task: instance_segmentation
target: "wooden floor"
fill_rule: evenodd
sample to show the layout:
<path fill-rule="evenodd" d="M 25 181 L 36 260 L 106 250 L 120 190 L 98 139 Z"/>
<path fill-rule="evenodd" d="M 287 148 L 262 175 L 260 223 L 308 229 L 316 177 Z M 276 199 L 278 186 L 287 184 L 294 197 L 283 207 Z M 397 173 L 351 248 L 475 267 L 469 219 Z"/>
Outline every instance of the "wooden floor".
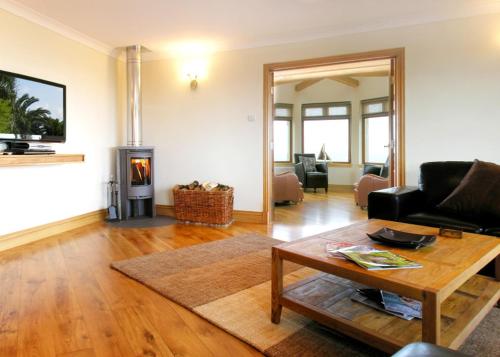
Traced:
<path fill-rule="evenodd" d="M 176 304 L 109 268 L 110 262 L 165 250 L 174 249 L 252 232 L 287 240 L 291 240 L 351 223 L 365 218 L 366 214 L 353 205 L 351 193 L 307 194 L 304 202 L 296 206 L 279 207 L 275 213 L 278 222 L 269 226 L 253 224 L 236 223 L 228 228 L 213 228 L 179 224 L 163 227 L 144 229 L 111 228 L 104 223 L 94 224 L 31 244 L 0 253 L 0 356 L 198 356 L 260 356 L 256 350 Z"/>

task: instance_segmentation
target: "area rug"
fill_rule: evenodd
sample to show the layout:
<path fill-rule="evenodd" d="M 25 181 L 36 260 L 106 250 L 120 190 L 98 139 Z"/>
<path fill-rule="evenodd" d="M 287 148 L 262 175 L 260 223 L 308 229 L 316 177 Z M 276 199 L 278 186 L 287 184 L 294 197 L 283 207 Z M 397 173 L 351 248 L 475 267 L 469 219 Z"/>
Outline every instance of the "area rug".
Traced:
<path fill-rule="evenodd" d="M 280 325 L 270 323 L 270 302 L 271 246 L 282 243 L 278 240 L 256 235 L 247 235 L 176 250 L 157 253 L 122 261 L 112 263 L 113 268 L 144 284 L 166 297 L 187 308 L 228 332 L 253 346 L 267 356 L 384 356 L 385 354 L 358 341 L 339 334 L 285 308 L 284 307 Z M 500 349 L 498 337 L 500 316 L 499 309 L 495 308 L 478 327 L 461 348 L 463 352 L 473 355 L 495 355 Z M 317 274 L 314 270 L 285 262 L 284 267 L 286 285 Z"/>

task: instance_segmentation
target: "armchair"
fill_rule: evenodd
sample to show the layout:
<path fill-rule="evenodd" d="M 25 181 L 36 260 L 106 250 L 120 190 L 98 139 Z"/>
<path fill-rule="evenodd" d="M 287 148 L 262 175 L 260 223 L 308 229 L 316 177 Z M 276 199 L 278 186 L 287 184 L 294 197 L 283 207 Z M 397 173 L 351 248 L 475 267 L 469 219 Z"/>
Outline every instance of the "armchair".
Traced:
<path fill-rule="evenodd" d="M 297 203 L 303 200 L 303 195 L 302 186 L 298 179 L 297 175 L 291 172 L 285 172 L 285 173 L 274 175 L 273 182 L 273 201 L 274 203 L 287 201 L 291 201 Z"/>
<path fill-rule="evenodd" d="M 383 189 L 389 188 L 390 182 L 388 177 L 389 173 L 389 165 L 388 160 L 383 166 L 369 165 L 364 165 L 363 170 L 363 174 L 357 183 L 354 184 L 354 195 L 355 203 L 363 209 L 368 206 L 368 196 L 371 192 Z"/>
<path fill-rule="evenodd" d="M 303 186 L 304 189 L 309 188 L 313 188 L 316 193 L 316 188 L 324 188 L 326 193 L 328 190 L 328 165 L 325 163 L 316 163 L 315 154 L 294 154 L 295 164 L 295 172 Z"/>

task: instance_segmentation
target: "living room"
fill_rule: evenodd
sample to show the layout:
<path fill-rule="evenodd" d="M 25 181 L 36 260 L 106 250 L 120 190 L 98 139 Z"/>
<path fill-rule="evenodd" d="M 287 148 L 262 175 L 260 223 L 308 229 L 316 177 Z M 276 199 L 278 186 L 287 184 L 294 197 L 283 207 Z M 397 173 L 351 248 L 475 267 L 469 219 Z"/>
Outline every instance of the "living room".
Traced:
<path fill-rule="evenodd" d="M 227 324 L 228 315 L 243 295 L 252 296 L 257 286 L 270 295 L 270 276 L 252 285 L 230 289 L 209 301 L 181 300 L 188 293 L 175 282 L 193 279 L 208 291 L 221 282 L 206 269 L 186 268 L 167 281 L 177 292 L 163 293 L 153 280 L 131 278 L 134 269 L 110 264 L 156 253 L 168 253 L 225 241 L 245 235 L 294 240 L 320 232 L 300 227 L 286 234 L 272 223 L 270 198 L 272 151 L 266 144 L 271 131 L 264 124 L 272 124 L 272 110 L 265 106 L 265 65 L 344 56 L 393 49 L 403 50 L 402 118 L 402 180 L 398 185 L 417 186 L 422 163 L 441 161 L 482 161 L 500 164 L 498 140 L 500 108 L 497 95 L 500 91 L 500 8 L 496 1 L 387 2 L 384 6 L 363 2 L 296 2 L 282 6 L 262 2 L 255 5 L 224 2 L 217 6 L 205 3 L 179 5 L 156 1 L 143 4 L 106 1 L 90 7 L 87 2 L 39 1 L 1 1 L 0 6 L 0 70 L 64 85 L 66 89 L 66 130 L 64 143 L 52 143 L 58 161 L 68 157 L 75 163 L 25 163 L 36 158 L 2 155 L 0 229 L 0 355 L 178 355 L 276 355 L 287 350 L 289 355 L 303 355 L 285 343 L 309 321 L 298 314 L 287 320 L 291 312 L 285 305 L 281 324 L 270 324 L 271 307 L 255 317 L 262 328 L 290 328 L 274 339 L 254 341 L 249 337 L 250 325 Z M 154 147 L 154 197 L 157 216 L 168 217 L 174 213 L 173 187 L 195 181 L 216 181 L 234 188 L 234 221 L 228 228 L 173 223 L 151 228 L 116 228 L 105 221 L 109 205 L 108 182 L 116 177 L 116 147 L 127 145 L 128 77 L 124 46 L 145 45 L 141 66 L 142 102 L 142 144 Z M 365 336 L 366 346 L 349 339 L 341 348 L 351 354 L 374 355 L 383 347 Z M 495 344 L 468 342 L 461 351 L 467 354 L 484 355 L 495 350 Z M 484 342 L 485 331 L 499 330 L 499 320 L 486 317 L 479 338 L 470 328 L 463 333 Z M 317 325 L 308 336 L 327 336 L 328 348 L 335 350 L 339 337 Z M 208 255 L 230 258 L 231 254 L 220 246 Z M 270 257 L 258 264 L 269 268 L 261 274 L 270 274 Z M 270 250 L 261 240 L 246 244 Z M 171 258 L 182 268 L 182 254 Z M 426 228 L 422 234 L 438 234 L 436 229 Z M 253 281 L 238 274 L 233 281 Z M 148 263 L 150 272 L 163 265 Z M 298 270 L 294 277 L 303 277 L 309 273 Z"/>

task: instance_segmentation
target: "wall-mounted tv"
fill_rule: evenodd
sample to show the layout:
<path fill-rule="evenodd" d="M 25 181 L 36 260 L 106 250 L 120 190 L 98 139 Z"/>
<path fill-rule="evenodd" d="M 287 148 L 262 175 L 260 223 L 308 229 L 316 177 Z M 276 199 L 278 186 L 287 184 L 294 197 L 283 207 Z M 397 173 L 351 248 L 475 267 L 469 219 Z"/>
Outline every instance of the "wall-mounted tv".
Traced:
<path fill-rule="evenodd" d="M 40 79 L 30 77 L 23 75 L 0 70 L 0 141 L 33 141 L 56 142 L 64 142 L 66 138 L 66 86 Z"/>

